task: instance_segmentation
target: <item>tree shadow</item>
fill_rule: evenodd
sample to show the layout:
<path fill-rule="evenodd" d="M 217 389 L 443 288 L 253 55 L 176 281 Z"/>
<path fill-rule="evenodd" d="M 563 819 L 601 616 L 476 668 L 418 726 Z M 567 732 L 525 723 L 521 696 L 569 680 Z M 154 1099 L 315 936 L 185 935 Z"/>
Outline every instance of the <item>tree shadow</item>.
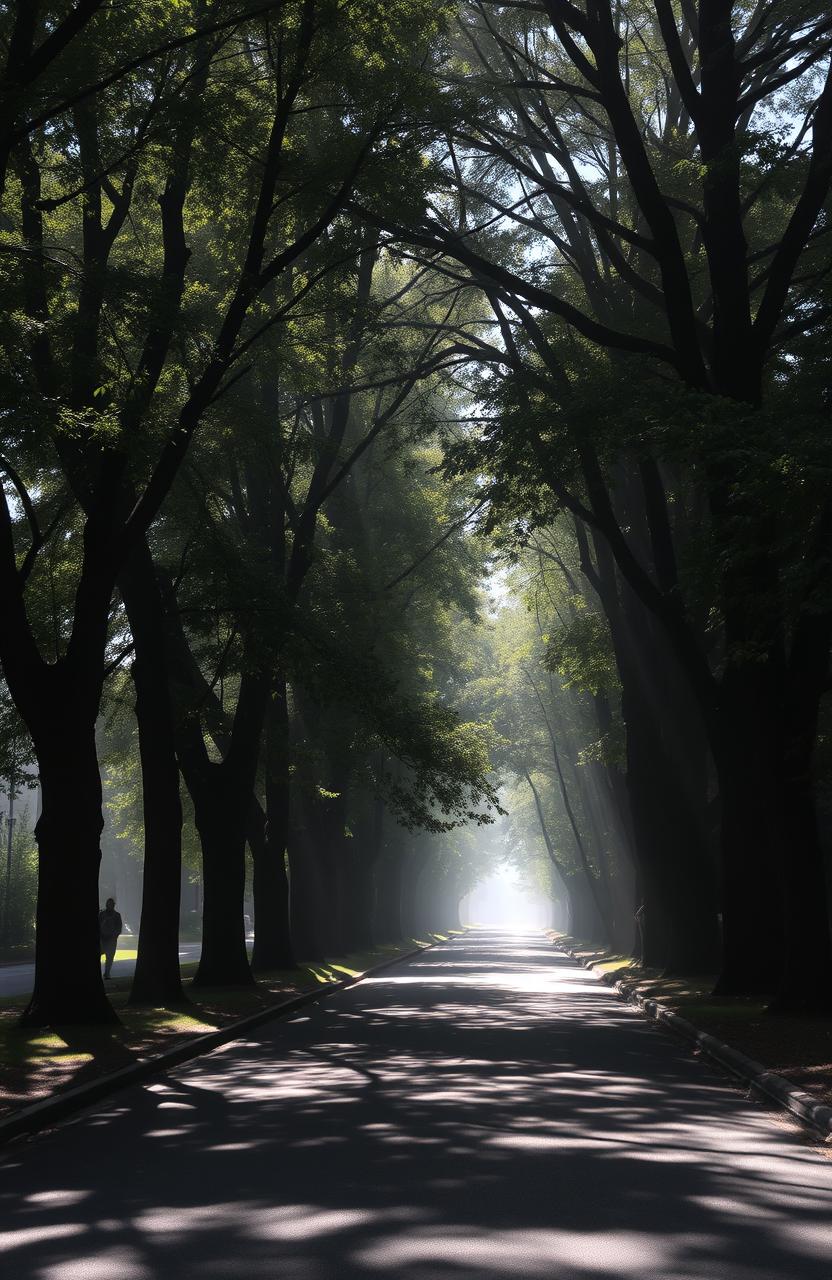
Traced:
<path fill-rule="evenodd" d="M 542 940 L 482 931 L 402 964 L 145 1086 L 125 1092 L 51 1135 L 8 1151 L 0 1192 L 6 1251 L 19 1280 L 78 1280 L 118 1273 L 121 1280 L 241 1276 L 287 1280 L 352 1280 L 383 1275 L 405 1280 L 490 1280 L 514 1276 L 570 1280 L 752 1280 L 829 1280 L 832 1163 L 797 1138 L 787 1125 L 750 1102 Z"/>

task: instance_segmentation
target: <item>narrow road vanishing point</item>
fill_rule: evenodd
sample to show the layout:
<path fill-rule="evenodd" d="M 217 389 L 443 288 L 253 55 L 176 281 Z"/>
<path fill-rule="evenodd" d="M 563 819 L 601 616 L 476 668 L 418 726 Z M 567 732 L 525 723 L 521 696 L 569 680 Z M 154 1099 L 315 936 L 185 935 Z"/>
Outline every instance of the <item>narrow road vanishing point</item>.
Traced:
<path fill-rule="evenodd" d="M 829 1280 L 832 1275 L 832 1162 L 781 1119 L 750 1102 L 572 962 L 554 952 L 541 935 L 479 930 L 397 966 L 151 1083 L 126 1091 L 51 1133 L 9 1148 L 0 1164 L 0 1245 L 7 1274 L 19 1280 L 229 1280 L 348 1280 L 381 1276 L 409 1280 L 503 1280 L 507 1277 L 590 1280 Z"/>

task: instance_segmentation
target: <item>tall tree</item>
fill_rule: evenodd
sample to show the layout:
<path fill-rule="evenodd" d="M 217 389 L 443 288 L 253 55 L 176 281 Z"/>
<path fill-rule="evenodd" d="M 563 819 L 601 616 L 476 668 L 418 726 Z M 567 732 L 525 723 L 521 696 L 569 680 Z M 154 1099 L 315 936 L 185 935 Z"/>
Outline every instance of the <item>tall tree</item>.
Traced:
<path fill-rule="evenodd" d="M 828 1007 L 832 958 L 821 858 L 808 776 L 832 633 L 827 602 L 829 504 L 818 487 L 795 528 L 783 529 L 771 486 L 764 503 L 766 460 L 773 457 L 781 380 L 791 381 L 783 356 L 799 336 L 816 332 L 827 316 L 821 288 L 828 261 L 823 210 L 832 176 L 832 82 L 828 21 L 813 8 L 796 24 L 787 6 L 704 5 L 697 11 L 657 2 L 651 6 L 553 0 L 538 7 L 473 4 L 462 13 L 462 61 L 448 66 L 451 84 L 468 71 L 471 111 L 449 133 L 447 172 L 452 201 L 437 201 L 418 225 L 404 226 L 381 214 L 375 220 L 397 238 L 460 264 L 525 335 L 550 384 L 551 405 L 580 469 L 566 475 L 552 464 L 549 432 L 538 440 L 538 456 L 560 499 L 607 541 L 622 579 L 658 623 L 698 705 L 719 778 L 722 815 L 723 990 L 750 990 L 773 980 L 757 959 L 759 928 L 773 906 L 769 887 L 780 880 L 787 938 L 780 975 L 780 1005 Z M 722 570 L 714 589 L 723 642 L 719 651 L 701 636 L 691 595 L 677 573 L 679 558 L 656 450 L 645 457 L 643 503 L 651 542 L 647 557 L 627 534 L 610 475 L 579 407 L 587 385 L 579 345 L 561 338 L 564 329 L 607 353 L 612 383 L 621 385 L 633 360 L 654 392 L 676 379 L 664 412 L 687 434 L 685 458 L 704 494 L 707 529 Z M 767 113 L 788 113 L 795 125 L 789 138 L 771 147 Z M 817 435 L 811 426 L 791 448 L 800 455 Z M 608 404 L 602 422 L 614 428 L 616 411 Z M 803 592 L 787 590 L 797 568 Z M 738 478 L 738 440 L 744 461 Z"/>
<path fill-rule="evenodd" d="M 13 698 L 34 740 L 44 802 L 38 828 L 40 875 L 36 987 L 27 1015 L 32 1022 L 111 1019 L 97 962 L 96 915 L 101 799 L 94 735 L 104 670 L 111 596 L 117 577 L 159 513 L 197 429 L 269 323 L 271 289 L 338 217 L 363 168 L 395 158 L 379 145 L 386 124 L 407 131 L 406 86 L 421 74 L 402 53 L 404 32 L 412 33 L 420 20 L 407 6 L 392 19 L 372 78 L 363 73 L 366 24 L 313 0 L 303 0 L 252 21 L 188 42 L 74 102 L 21 139 L 14 151 L 16 182 L 7 192 L 16 239 L 9 284 L 20 318 L 5 335 L 16 422 L 7 443 L 22 463 L 8 462 L 0 510 L 0 579 L 7 604 L 0 627 L 0 659 Z M 73 614 L 58 661 L 45 660 L 33 630 L 29 602 L 46 533 L 37 516 L 36 488 L 40 471 L 57 465 L 64 475 L 84 532 Z M 316 150 L 302 150 L 313 117 L 319 134 Z M 342 74 L 333 103 L 333 58 L 340 50 Z M 145 243 L 137 256 L 131 239 L 139 228 Z M 225 135 L 219 147 L 215 121 L 224 120 Z M 77 55 L 93 57 L 95 41 Z"/>

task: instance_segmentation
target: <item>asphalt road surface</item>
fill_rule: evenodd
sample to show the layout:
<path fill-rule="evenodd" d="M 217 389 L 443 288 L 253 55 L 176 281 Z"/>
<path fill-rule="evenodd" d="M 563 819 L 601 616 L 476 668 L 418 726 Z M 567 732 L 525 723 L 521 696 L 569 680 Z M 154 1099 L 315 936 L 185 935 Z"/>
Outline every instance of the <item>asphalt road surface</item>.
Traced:
<path fill-rule="evenodd" d="M 30 994 L 34 980 L 34 963 L 0 966 L 0 1003 L 3 998 Z M 113 963 L 112 976 L 115 980 L 131 977 L 135 969 L 135 959 L 117 960 Z M 179 957 L 182 962 L 198 960 L 201 952 L 201 943 L 190 944 L 186 943 L 180 946 Z M 135 949 L 137 938 L 123 935 L 119 944 L 126 949 Z"/>
<path fill-rule="evenodd" d="M 401 1280 L 631 1280 L 829 1280 L 832 1275 L 832 1162 L 781 1118 L 752 1103 L 588 974 L 552 951 L 541 935 L 477 931 L 380 974 L 145 1086 L 123 1092 L 53 1132 L 7 1149 L 0 1165 L 0 1244 L 8 1274 L 19 1280 L 229 1280 L 347 1280 L 389 1276 Z"/>

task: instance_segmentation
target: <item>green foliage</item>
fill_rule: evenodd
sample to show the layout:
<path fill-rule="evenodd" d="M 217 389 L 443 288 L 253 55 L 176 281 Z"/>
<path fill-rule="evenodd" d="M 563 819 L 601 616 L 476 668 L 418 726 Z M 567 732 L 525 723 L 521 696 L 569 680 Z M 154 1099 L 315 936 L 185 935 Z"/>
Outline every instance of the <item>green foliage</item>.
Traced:
<path fill-rule="evenodd" d="M 13 785 L 17 795 L 23 789 L 34 786 L 36 782 L 36 775 L 34 771 L 34 754 L 30 737 L 12 701 L 4 684 L 0 683 L 0 777 L 4 791 Z"/>
<path fill-rule="evenodd" d="M 576 763 L 581 766 L 586 765 L 597 764 L 623 771 L 626 765 L 626 746 L 624 724 L 620 719 L 616 719 L 610 729 L 594 742 L 590 742 L 579 750 Z"/>
<path fill-rule="evenodd" d="M 567 42 L 545 6 L 312 0 L 273 5 L 128 0 L 101 8 L 62 53 L 22 86 L 19 117 L 34 123 L 15 134 L 0 220 L 2 477 L 12 534 L 8 581 L 22 584 L 28 627 L 44 659 L 59 666 L 72 647 L 92 549 L 106 561 L 124 518 L 154 476 L 166 495 L 148 536 L 180 657 L 174 680 L 176 726 L 199 724 L 209 769 L 231 755 L 236 712 L 250 675 L 289 692 L 291 730 L 280 761 L 294 791 L 359 846 L 378 797 L 403 827 L 443 838 L 417 845 L 450 884 L 470 883 L 481 868 L 477 830 L 504 812 L 500 786 L 511 796 L 508 853 L 549 886 L 553 869 L 540 856 L 543 824 L 565 877 L 578 873 L 577 844 L 596 871 L 617 865 L 607 809 L 627 753 L 614 640 L 627 591 L 621 567 L 601 572 L 610 547 L 629 555 L 719 678 L 725 665 L 780 660 L 802 621 L 823 619 L 832 607 L 825 529 L 829 482 L 830 292 L 824 216 L 798 258 L 799 285 L 767 361 L 761 397 L 718 393 L 706 203 L 724 175 L 735 173 L 756 307 L 808 170 L 808 140 L 827 37 L 818 4 L 799 11 L 812 59 L 760 109 L 743 112 L 733 142 L 707 158 L 679 94 L 655 10 L 630 0 L 615 9 L 628 102 L 688 272 L 696 344 L 713 377 L 698 382 L 664 354 L 678 341 L 668 317 L 669 277 L 592 67 L 592 39 Z M 110 670 L 98 732 L 110 828 L 138 854 L 144 837 L 127 618 L 119 597 L 99 604 Z M 20 786 L 35 777 L 31 742 L 3 687 L 0 699 L 0 775 Z M 733 19 L 748 56 L 792 10 L 739 4 Z M 531 306 L 464 257 L 473 252 L 558 303 Z M 35 6 L 36 44 L 68 13 L 66 5 Z M 15 878 L 15 925 L 24 934 L 31 903 Z M 21 848 L 14 875 L 28 885 L 31 856 Z M 16 17 L 7 5 L 0 32 L 8 48 Z M 189 821 L 185 856 L 195 866 L 199 856 Z M 731 608 L 746 624 L 725 634 Z M 159 459 L 177 460 L 160 481 Z"/>
<path fill-rule="evenodd" d="M 564 688 L 573 688 L 594 694 L 614 692 L 617 688 L 617 670 L 607 622 L 601 614 L 587 610 L 582 601 L 575 615 L 550 638 L 543 660 L 544 668 L 560 674 Z"/>

